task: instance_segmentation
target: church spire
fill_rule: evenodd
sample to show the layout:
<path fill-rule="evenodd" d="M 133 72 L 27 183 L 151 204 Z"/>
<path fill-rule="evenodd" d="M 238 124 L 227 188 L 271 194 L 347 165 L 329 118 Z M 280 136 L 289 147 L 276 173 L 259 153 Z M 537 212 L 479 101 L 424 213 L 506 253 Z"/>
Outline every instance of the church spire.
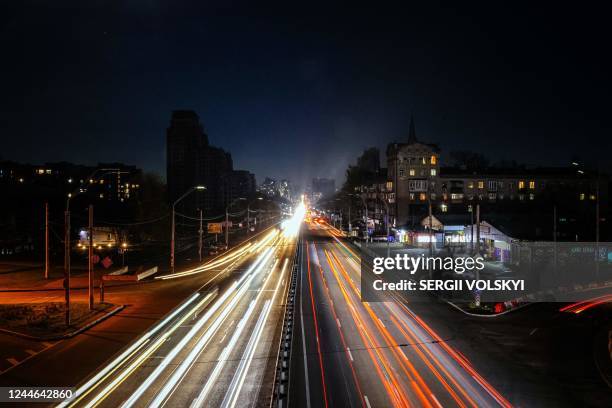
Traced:
<path fill-rule="evenodd" d="M 414 121 L 412 115 L 411 116 L 409 128 L 408 143 L 408 144 L 412 144 L 417 143 L 415 128 Z"/>

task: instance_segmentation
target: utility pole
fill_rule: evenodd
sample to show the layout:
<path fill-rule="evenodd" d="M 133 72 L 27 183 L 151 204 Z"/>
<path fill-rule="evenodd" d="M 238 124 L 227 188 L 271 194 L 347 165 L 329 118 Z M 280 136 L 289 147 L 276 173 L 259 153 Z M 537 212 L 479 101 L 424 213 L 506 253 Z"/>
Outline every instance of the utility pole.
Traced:
<path fill-rule="evenodd" d="M 474 255 L 474 211 L 473 204 L 470 204 L 470 225 L 471 229 L 470 240 L 471 251 L 469 252 Z"/>
<path fill-rule="evenodd" d="M 172 212 L 171 235 L 171 244 L 170 263 L 170 267 L 172 272 L 174 273 L 175 267 L 175 211 L 176 205 L 187 196 L 192 192 L 199 190 L 201 191 L 206 190 L 206 187 L 201 185 L 196 185 L 187 190 L 184 194 L 174 201 L 172 205 Z"/>
<path fill-rule="evenodd" d="M 368 212 L 367 201 L 364 200 L 365 214 L 365 232 L 366 234 L 365 239 L 366 237 L 365 245 L 367 248 L 367 244 L 369 240 L 369 233 L 368 226 L 369 228 L 368 217 Z"/>
<path fill-rule="evenodd" d="M 45 279 L 48 279 L 49 273 L 49 206 L 47 201 L 45 204 L 45 270 L 44 275 Z"/>
<path fill-rule="evenodd" d="M 351 214 L 351 208 L 350 199 L 349 197 L 348 215 L 348 226 L 349 236 L 353 235 L 352 234 Z"/>
<path fill-rule="evenodd" d="M 428 193 L 428 202 L 429 200 L 428 207 L 429 228 L 429 250 L 430 256 L 433 256 L 433 236 L 434 238 L 433 231 L 433 226 L 432 207 L 431 200 Z"/>
<path fill-rule="evenodd" d="M 476 220 L 477 226 L 476 224 L 477 237 L 476 241 L 477 248 L 476 255 L 479 256 L 480 254 L 480 206 L 479 202 L 476 206 Z M 475 294 L 475 305 L 480 308 L 480 294 L 478 290 Z M 480 280 L 480 270 L 476 268 L 475 274 L 476 280 Z"/>
<path fill-rule="evenodd" d="M 89 271 L 88 280 L 89 309 L 93 310 L 94 305 L 93 270 L 93 205 L 89 204 L 89 237 L 88 258 L 88 273 Z"/>
<path fill-rule="evenodd" d="M 476 255 L 480 255 L 480 206 L 478 203 L 476 206 Z"/>
<path fill-rule="evenodd" d="M 203 236 L 203 212 L 201 208 L 199 211 L 200 218 L 199 221 L 199 231 L 198 229 L 199 237 L 199 248 L 198 252 L 199 256 L 199 262 L 203 261 L 202 260 L 202 256 Z"/>
<path fill-rule="evenodd" d="M 70 211 L 67 209 L 65 212 L 65 232 L 64 241 L 65 245 L 64 268 L 64 280 L 63 284 L 65 289 L 65 322 L 66 326 L 70 326 Z"/>
<path fill-rule="evenodd" d="M 595 280 L 599 279 L 599 250 L 600 228 L 600 208 L 599 185 L 599 169 L 597 170 L 596 189 L 596 202 L 595 211 L 596 219 L 595 232 L 596 248 L 595 255 L 595 261 L 596 273 Z"/>
<path fill-rule="evenodd" d="M 553 207 L 553 251 L 554 269 L 553 273 L 557 274 L 557 208 L 555 204 Z"/>
<path fill-rule="evenodd" d="M 225 243 L 227 248 L 229 248 L 229 214 L 227 206 L 226 209 L 225 228 Z"/>
<path fill-rule="evenodd" d="M 172 208 L 171 229 L 171 247 L 170 266 L 172 273 L 174 273 L 175 267 L 175 205 L 173 204 Z"/>

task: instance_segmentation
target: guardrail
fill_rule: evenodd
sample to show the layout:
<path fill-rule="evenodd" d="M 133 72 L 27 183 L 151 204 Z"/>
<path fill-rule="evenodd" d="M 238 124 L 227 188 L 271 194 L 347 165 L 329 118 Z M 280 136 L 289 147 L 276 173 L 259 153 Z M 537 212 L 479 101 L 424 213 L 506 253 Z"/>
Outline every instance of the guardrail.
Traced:
<path fill-rule="evenodd" d="M 302 242 L 301 237 L 298 241 L 296 250 L 292 266 L 287 299 L 285 306 L 283 324 L 279 346 L 278 354 L 274 377 L 272 397 L 270 403 L 270 408 L 283 408 L 288 406 L 289 396 L 290 372 L 292 349 L 292 343 L 294 324 L 294 309 L 297 293 L 297 278 L 300 266 L 299 262 L 302 250 Z"/>

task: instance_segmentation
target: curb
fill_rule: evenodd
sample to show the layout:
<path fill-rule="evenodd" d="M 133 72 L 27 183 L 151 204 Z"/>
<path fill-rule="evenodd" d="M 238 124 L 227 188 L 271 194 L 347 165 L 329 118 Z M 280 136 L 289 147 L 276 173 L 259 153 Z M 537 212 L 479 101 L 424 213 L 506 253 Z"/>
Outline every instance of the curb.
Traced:
<path fill-rule="evenodd" d="M 106 319 L 114 315 L 125 308 L 125 305 L 119 305 L 112 310 L 103 315 L 95 320 L 89 323 L 84 326 L 73 331 L 62 335 L 54 336 L 33 336 L 22 333 L 0 328 L 0 333 L 4 333 L 31 340 L 42 341 L 48 341 L 61 340 L 68 339 L 77 335 L 85 331 L 101 322 Z"/>

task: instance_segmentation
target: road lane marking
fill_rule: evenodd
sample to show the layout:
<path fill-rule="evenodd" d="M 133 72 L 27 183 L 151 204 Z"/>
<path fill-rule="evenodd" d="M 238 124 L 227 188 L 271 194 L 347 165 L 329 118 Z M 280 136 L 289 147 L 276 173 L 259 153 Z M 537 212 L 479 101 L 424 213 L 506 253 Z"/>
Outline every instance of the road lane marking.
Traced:
<path fill-rule="evenodd" d="M 349 356 L 352 362 L 353 361 L 354 361 L 352 354 L 349 347 L 347 347 L 347 351 Z"/>
<path fill-rule="evenodd" d="M 367 395 L 364 394 L 364 398 L 367 406 L 367 408 L 371 408 L 371 406 L 368 398 Z"/>
<path fill-rule="evenodd" d="M 303 355 L 305 376 L 306 398 L 306 402 L 307 408 L 311 408 L 310 399 L 310 394 L 309 379 L 306 348 L 304 328 L 303 307 L 302 308 L 303 300 L 303 289 L 302 278 L 304 273 L 303 262 L 303 250 L 300 255 L 301 259 L 301 263 L 300 265 L 301 269 L 300 278 L 300 310 L 301 328 L 301 332 L 303 351 Z M 308 250 L 308 243 L 306 243 L 305 250 Z"/>
<path fill-rule="evenodd" d="M 340 322 L 338 318 L 336 318 L 337 324 L 340 329 L 342 327 Z"/>
<path fill-rule="evenodd" d="M 433 400 L 439 408 L 443 408 L 443 407 L 433 393 L 431 393 L 430 396 L 431 396 Z"/>

